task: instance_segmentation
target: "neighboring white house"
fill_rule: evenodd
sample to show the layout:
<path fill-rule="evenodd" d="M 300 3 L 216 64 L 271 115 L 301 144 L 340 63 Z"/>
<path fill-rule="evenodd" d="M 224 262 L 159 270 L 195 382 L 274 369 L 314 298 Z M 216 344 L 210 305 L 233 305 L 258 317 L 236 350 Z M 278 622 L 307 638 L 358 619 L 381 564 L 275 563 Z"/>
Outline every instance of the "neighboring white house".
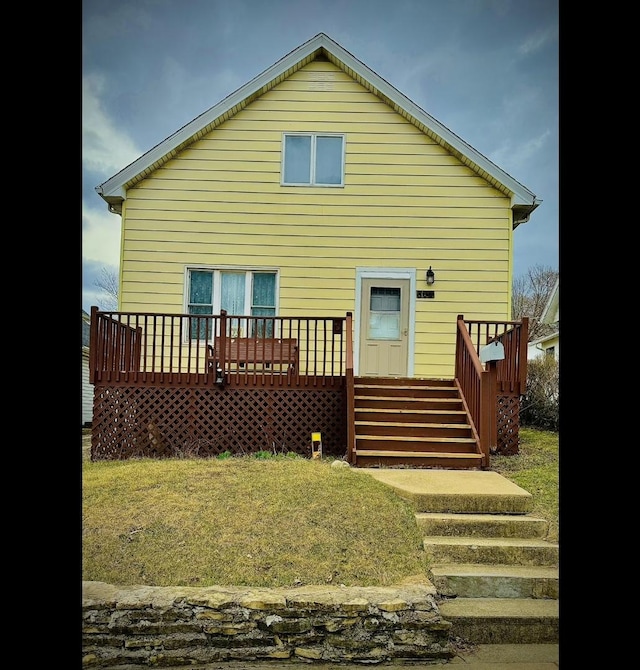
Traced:
<path fill-rule="evenodd" d="M 89 381 L 89 344 L 90 322 L 90 315 L 82 309 L 82 367 L 81 371 L 82 389 L 82 427 L 86 427 L 90 425 L 92 421 L 93 403 L 93 387 Z"/>
<path fill-rule="evenodd" d="M 532 341 L 528 345 L 528 360 L 536 359 L 544 355 L 553 356 L 556 361 L 559 361 L 559 275 L 556 282 L 542 313 L 540 323 L 555 325 L 555 328 L 553 332 L 545 336 Z"/>

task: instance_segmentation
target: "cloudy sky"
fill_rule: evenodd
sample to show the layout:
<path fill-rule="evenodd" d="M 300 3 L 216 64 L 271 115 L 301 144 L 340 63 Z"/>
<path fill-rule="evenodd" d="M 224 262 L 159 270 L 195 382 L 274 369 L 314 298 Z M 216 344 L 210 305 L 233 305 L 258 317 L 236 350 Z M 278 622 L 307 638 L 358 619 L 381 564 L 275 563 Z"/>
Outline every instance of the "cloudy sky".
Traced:
<path fill-rule="evenodd" d="M 515 231 L 515 276 L 519 276 L 535 265 L 559 270 L 559 0 L 108 0 L 82 0 L 82 308 L 100 305 L 99 278 L 102 272 L 118 273 L 121 216 L 110 214 L 94 188 L 321 31 L 326 34 L 432 116 L 536 194 L 543 201 L 528 221 Z"/>

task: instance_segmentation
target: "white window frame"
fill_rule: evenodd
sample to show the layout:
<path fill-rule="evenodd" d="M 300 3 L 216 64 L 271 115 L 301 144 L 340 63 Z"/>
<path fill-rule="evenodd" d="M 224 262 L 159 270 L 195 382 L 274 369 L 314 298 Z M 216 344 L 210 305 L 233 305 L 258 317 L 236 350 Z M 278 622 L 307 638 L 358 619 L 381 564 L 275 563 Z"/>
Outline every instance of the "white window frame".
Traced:
<path fill-rule="evenodd" d="M 345 184 L 345 164 L 346 136 L 342 133 L 306 132 L 283 132 L 282 137 L 281 186 L 312 187 L 324 187 L 343 188 Z M 316 163 L 316 141 L 318 137 L 337 137 L 342 139 L 342 148 L 340 162 L 340 182 L 336 184 L 330 183 L 316 183 L 315 179 Z M 286 153 L 286 138 L 292 136 L 302 136 L 311 138 L 310 173 L 310 182 L 285 182 L 285 175 Z"/>
<path fill-rule="evenodd" d="M 221 273 L 226 272 L 244 272 L 246 277 L 244 301 L 245 305 L 245 315 L 250 315 L 251 311 L 252 285 L 253 274 L 269 273 L 275 275 L 275 295 L 274 316 L 279 315 L 279 290 L 280 274 L 278 268 L 268 267 L 207 266 L 193 265 L 185 266 L 183 296 L 184 294 L 183 313 L 189 314 L 190 278 L 190 272 L 195 271 L 210 272 L 214 274 L 212 315 L 219 315 L 221 310 Z M 188 343 L 189 337 L 188 319 L 184 332 L 183 342 Z"/>

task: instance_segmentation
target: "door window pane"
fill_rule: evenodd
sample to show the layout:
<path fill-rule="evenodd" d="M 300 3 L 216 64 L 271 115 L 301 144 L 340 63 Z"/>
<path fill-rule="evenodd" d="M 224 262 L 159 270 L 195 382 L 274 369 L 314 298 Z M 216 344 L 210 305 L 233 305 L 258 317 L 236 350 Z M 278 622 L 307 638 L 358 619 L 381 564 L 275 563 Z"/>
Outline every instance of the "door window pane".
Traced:
<path fill-rule="evenodd" d="M 368 332 L 367 336 L 369 339 L 386 340 L 395 340 L 400 339 L 400 317 L 401 293 L 400 288 L 378 287 L 371 287 Z"/>

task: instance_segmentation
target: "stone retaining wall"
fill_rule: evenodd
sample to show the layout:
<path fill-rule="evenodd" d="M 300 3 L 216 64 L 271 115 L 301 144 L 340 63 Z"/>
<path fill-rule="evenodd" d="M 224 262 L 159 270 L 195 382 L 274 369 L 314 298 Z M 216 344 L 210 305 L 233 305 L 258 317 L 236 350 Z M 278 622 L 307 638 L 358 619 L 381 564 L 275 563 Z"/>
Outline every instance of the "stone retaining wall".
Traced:
<path fill-rule="evenodd" d="M 303 586 L 298 588 L 182 587 L 115 586 L 99 582 L 83 582 L 83 616 L 82 651 L 84 668 L 178 667 L 211 662 L 280 659 L 279 667 L 286 666 L 286 661 L 360 662 L 368 666 L 397 659 L 447 662 L 454 654 L 449 639 L 450 624 L 441 617 L 435 600 L 437 593 L 430 581 L 421 579 L 395 587 L 373 587 Z"/>

